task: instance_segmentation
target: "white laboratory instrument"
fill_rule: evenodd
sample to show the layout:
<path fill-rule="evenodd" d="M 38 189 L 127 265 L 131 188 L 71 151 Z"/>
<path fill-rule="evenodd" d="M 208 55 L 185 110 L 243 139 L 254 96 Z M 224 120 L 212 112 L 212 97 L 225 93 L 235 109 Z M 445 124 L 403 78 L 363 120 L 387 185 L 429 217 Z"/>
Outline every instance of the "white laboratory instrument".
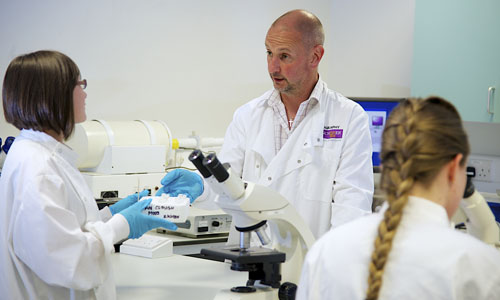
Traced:
<path fill-rule="evenodd" d="M 206 151 L 218 151 L 222 145 L 224 138 L 201 138 L 194 134 L 187 138 L 177 139 L 173 138 L 170 129 L 164 122 L 159 120 L 153 121 L 138 120 L 134 121 L 116 121 L 92 120 L 75 125 L 75 131 L 66 144 L 78 154 L 77 166 L 99 204 L 106 205 L 113 204 L 116 200 L 145 189 L 150 190 L 153 196 L 161 186 L 161 181 L 165 174 L 166 168 L 187 167 L 193 167 L 187 158 L 194 148 L 202 148 Z M 217 234 L 228 235 L 232 217 L 220 210 L 212 211 L 191 207 L 187 219 L 182 222 L 175 221 L 178 226 L 178 231 L 172 231 L 190 237 L 198 237 Z"/>
<path fill-rule="evenodd" d="M 158 228 L 156 232 L 162 233 L 166 233 L 195 238 L 210 236 L 228 236 L 232 222 L 232 216 L 219 209 L 215 210 L 210 210 L 202 209 L 194 206 L 190 206 L 189 213 L 185 222 L 181 223 L 176 222 L 177 228 L 174 232 L 163 228 Z"/>
<path fill-rule="evenodd" d="M 145 189 L 151 190 L 153 195 L 160 187 L 160 181 L 164 177 L 166 168 L 182 167 L 184 163 L 184 156 L 190 155 L 184 148 L 201 148 L 212 151 L 216 151 L 222 146 L 223 138 L 201 138 L 195 135 L 188 138 L 174 139 L 168 126 L 161 120 L 148 121 L 144 120 L 124 121 L 91 120 L 76 125 L 74 133 L 65 143 L 78 154 L 77 167 L 82 173 L 93 194 L 95 199 L 112 199 L 121 198 Z"/>
<path fill-rule="evenodd" d="M 464 198 L 460 203 L 460 210 L 456 216 L 452 218 L 455 223 L 460 219 L 460 211 L 463 213 L 462 219 L 465 224 L 466 230 L 468 233 L 484 242 L 500 248 L 500 228 L 491 210 L 483 196 L 475 188 L 469 175 L 467 181 L 467 186 L 464 194 Z"/>
<path fill-rule="evenodd" d="M 0 174 L 1 176 L 1 171 L 3 167 L 4 162 L 6 157 L 6 153 L 2 151 L 1 147 L 0 149 Z"/>
<path fill-rule="evenodd" d="M 145 234 L 139 238 L 135 239 L 129 239 L 123 242 L 120 247 L 120 253 L 132 255 L 140 256 L 148 258 L 158 258 L 172 256 L 173 254 L 173 242 L 171 239 L 164 237 Z"/>
<path fill-rule="evenodd" d="M 249 277 L 246 286 L 241 286 L 226 290 L 222 290 L 214 299 L 279 299 L 292 299 L 282 295 L 289 294 L 294 297 L 294 293 L 300 277 L 302 264 L 307 252 L 315 241 L 313 234 L 298 213 L 286 199 L 274 190 L 251 182 L 244 182 L 237 176 L 231 175 L 231 169 L 227 170 L 218 160 L 215 154 L 209 154 L 205 159 L 200 151 L 193 151 L 189 158 L 208 182 L 214 191 L 219 194 L 216 200 L 217 205 L 233 217 L 233 222 L 236 228 L 240 233 L 240 247 L 227 247 L 220 249 L 202 249 L 201 254 L 209 258 L 232 261 L 231 269 L 239 271 L 249 271 Z M 252 232 L 256 233 L 262 244 L 271 247 L 250 247 L 250 237 Z M 275 224 L 270 230 L 274 237 L 271 241 L 266 233 L 266 225 L 268 220 Z"/>
<path fill-rule="evenodd" d="M 121 198 L 147 188 L 153 192 L 158 189 L 172 155 L 172 136 L 167 125 L 161 121 L 115 121 L 93 120 L 77 124 L 74 133 L 66 143 L 78 154 L 77 166 L 80 170 L 93 193 L 95 199 Z"/>
<path fill-rule="evenodd" d="M 462 122 L 467 133 L 471 150 L 467 165 L 468 182 L 466 192 L 463 199 L 460 204 L 460 208 L 452 219 L 455 224 L 464 223 L 468 233 L 487 243 L 500 247 L 499 242 L 500 238 L 499 227 L 491 208 L 487 203 L 495 204 L 500 202 L 500 140 L 497 135 L 500 130 L 500 123 L 470 122 Z"/>

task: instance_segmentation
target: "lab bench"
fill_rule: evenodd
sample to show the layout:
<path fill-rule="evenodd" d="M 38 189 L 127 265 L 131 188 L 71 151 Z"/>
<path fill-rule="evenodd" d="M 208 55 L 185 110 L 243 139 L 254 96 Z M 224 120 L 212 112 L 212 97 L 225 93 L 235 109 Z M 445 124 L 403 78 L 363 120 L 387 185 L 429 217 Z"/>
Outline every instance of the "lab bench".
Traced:
<path fill-rule="evenodd" d="M 185 299 L 212 300 L 221 289 L 228 289 L 234 286 L 245 285 L 248 278 L 248 272 L 239 272 L 230 270 L 230 264 L 221 262 L 173 254 L 175 255 L 169 257 L 152 259 L 117 253 L 113 253 L 112 257 L 117 291 L 117 299 L 123 300 L 134 299 L 172 299 L 181 300 Z"/>

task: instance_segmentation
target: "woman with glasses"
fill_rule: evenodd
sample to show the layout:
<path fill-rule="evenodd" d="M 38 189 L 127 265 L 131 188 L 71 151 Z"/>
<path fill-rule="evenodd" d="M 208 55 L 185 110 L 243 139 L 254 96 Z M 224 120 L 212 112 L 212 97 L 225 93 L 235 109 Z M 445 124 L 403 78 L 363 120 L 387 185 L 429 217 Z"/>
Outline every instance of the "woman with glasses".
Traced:
<path fill-rule="evenodd" d="M 334 229 L 317 241 L 308 254 L 302 272 L 297 299 L 420 299 L 500 299 L 500 251 L 467 234 L 454 230 L 450 225 L 450 220 L 463 197 L 466 184 L 466 166 L 469 149 L 468 140 L 458 113 L 452 104 L 440 98 L 432 97 L 425 99 L 412 99 L 402 102 L 391 112 L 384 130 L 381 155 L 382 169 L 380 185 L 387 195 L 387 201 L 380 212 L 354 221 Z"/>
<path fill-rule="evenodd" d="M 156 227 L 175 229 L 175 225 L 163 219 L 141 214 L 143 209 L 150 201 L 137 201 L 140 196 L 144 196 L 147 192 L 129 196 L 109 207 L 99 210 L 90 190 L 76 167 L 76 153 L 63 143 L 72 133 L 76 124 L 86 120 L 85 106 L 87 81 L 80 78 L 80 72 L 76 64 L 64 54 L 54 51 L 39 51 L 17 57 L 9 65 L 4 78 L 2 96 L 5 120 L 21 131 L 11 147 L 5 161 L 0 179 L 0 298 L 5 299 L 115 299 L 116 295 L 109 255 L 114 251 L 114 244 L 126 238 L 136 238 Z"/>

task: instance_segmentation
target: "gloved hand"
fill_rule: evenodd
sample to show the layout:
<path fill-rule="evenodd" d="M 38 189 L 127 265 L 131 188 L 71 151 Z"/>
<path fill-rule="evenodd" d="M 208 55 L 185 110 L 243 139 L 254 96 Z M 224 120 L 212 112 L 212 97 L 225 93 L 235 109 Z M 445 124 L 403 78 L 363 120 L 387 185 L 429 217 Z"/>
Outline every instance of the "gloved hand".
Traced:
<path fill-rule="evenodd" d="M 196 173 L 183 169 L 176 169 L 168 173 L 167 173 L 161 181 L 163 187 L 158 190 L 155 196 L 159 196 L 164 193 L 169 194 L 173 197 L 183 194 L 190 198 L 191 203 L 202 194 L 204 189 L 203 182 L 202 178 Z"/>
<path fill-rule="evenodd" d="M 148 231 L 156 228 L 160 227 L 172 230 L 176 230 L 177 226 L 173 223 L 165 219 L 153 216 L 142 214 L 143 209 L 148 206 L 153 199 L 148 199 L 146 200 L 140 201 L 134 204 L 120 212 L 126 219 L 129 225 L 130 232 L 128 238 L 138 238 Z"/>
<path fill-rule="evenodd" d="M 109 207 L 110 210 L 112 214 L 113 215 L 122 211 L 135 203 L 141 198 L 148 195 L 150 191 L 146 190 L 144 190 L 139 193 L 136 193 L 128 196 L 122 199 Z"/>

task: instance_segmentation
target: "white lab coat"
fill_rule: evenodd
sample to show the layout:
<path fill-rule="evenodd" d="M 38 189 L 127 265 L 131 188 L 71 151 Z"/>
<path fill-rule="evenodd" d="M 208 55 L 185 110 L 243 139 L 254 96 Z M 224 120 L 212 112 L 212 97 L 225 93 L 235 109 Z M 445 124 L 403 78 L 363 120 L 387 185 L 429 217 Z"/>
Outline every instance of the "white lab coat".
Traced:
<path fill-rule="evenodd" d="M 379 296 L 380 300 L 400 299 L 487 300 L 500 299 L 500 252 L 493 247 L 484 243 L 469 235 L 451 228 L 445 209 L 440 205 L 422 198 L 410 197 L 394 239 L 383 277 L 383 283 Z M 387 207 L 385 203 L 381 212 L 357 220 L 334 229 L 319 239 L 308 253 L 304 263 L 296 300 L 335 299 L 365 299 L 367 287 L 369 263 L 378 226 Z"/>
<path fill-rule="evenodd" d="M 372 147 L 367 114 L 360 105 L 329 89 L 320 78 L 310 96 L 318 100 L 319 104 L 309 111 L 279 152 L 275 154 L 273 109 L 268 104 L 270 94 L 277 91 L 272 90 L 244 105 L 235 112 L 233 120 L 227 130 L 219 158 L 220 162 L 229 162 L 233 171 L 240 175 L 244 180 L 271 187 L 282 195 L 293 205 L 309 226 L 315 236 L 319 237 L 333 226 L 337 226 L 348 221 L 371 212 L 371 208 L 373 192 Z M 323 138 L 324 131 L 330 129 L 343 130 L 342 138 Z"/>
<path fill-rule="evenodd" d="M 115 288 L 109 256 L 114 250 L 113 244 L 127 236 L 129 231 L 126 219 L 118 214 L 111 218 L 108 207 L 100 212 L 92 195 L 79 171 L 75 168 L 76 154 L 70 149 L 44 133 L 23 129 L 9 150 L 0 179 L 0 299 L 115 299 Z M 103 223 L 102 218 L 109 219 Z"/>

